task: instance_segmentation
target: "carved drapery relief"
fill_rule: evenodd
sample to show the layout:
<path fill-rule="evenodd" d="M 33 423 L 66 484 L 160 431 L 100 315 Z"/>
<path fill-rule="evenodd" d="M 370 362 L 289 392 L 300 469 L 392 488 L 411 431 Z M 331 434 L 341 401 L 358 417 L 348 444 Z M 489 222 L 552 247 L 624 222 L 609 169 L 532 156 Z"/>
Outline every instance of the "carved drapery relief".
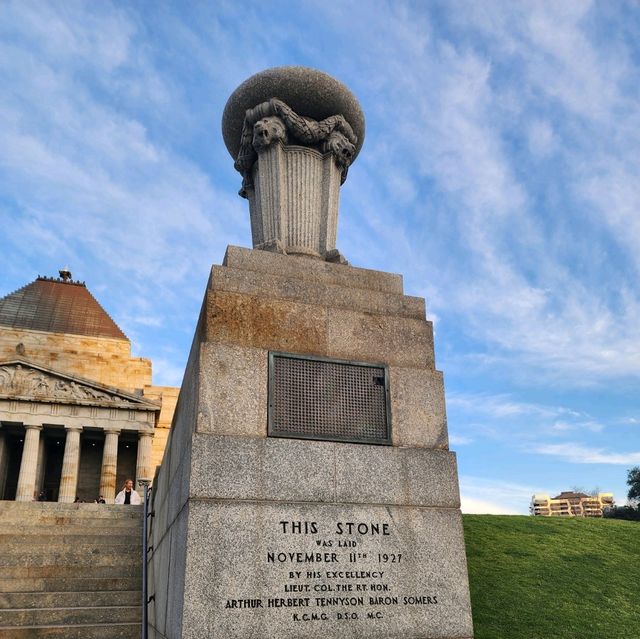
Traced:
<path fill-rule="evenodd" d="M 112 395 L 89 386 L 71 380 L 53 376 L 39 370 L 29 368 L 19 364 L 8 366 L 0 366 L 0 393 L 13 396 L 32 397 L 36 399 L 78 400 L 106 402 L 117 402 L 121 404 L 134 404 L 116 395 Z"/>
<path fill-rule="evenodd" d="M 292 144 L 312 147 L 323 153 L 331 152 L 337 165 L 342 170 L 341 183 L 345 181 L 348 169 L 355 155 L 357 137 L 343 115 L 334 115 L 320 121 L 298 115 L 286 104 L 275 97 L 246 111 L 239 152 L 234 167 L 244 176 L 240 196 L 247 197 L 246 188 L 252 184 L 252 169 L 259 153 L 275 143 Z"/>

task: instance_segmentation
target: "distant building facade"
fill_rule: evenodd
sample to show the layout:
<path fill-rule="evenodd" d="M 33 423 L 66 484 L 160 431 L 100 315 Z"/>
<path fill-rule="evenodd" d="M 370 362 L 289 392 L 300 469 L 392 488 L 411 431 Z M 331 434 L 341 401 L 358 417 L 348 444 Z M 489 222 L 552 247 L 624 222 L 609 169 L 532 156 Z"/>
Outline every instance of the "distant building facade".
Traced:
<path fill-rule="evenodd" d="M 614 506 L 614 498 L 612 493 L 599 493 L 595 495 L 589 495 L 580 492 L 566 491 L 552 498 L 545 494 L 537 494 L 533 495 L 530 506 L 530 514 L 534 516 L 573 517 L 602 517 L 605 509 Z"/>
<path fill-rule="evenodd" d="M 169 431 L 179 388 L 153 386 L 151 360 L 131 356 L 131 343 L 82 282 L 72 281 L 70 272 L 62 270 L 59 278 L 39 277 L 28 285 L 0 299 L 0 499 L 30 501 L 37 495 L 48 501 L 72 502 L 76 500 L 92 501 L 102 494 L 108 504 L 113 502 L 116 490 L 126 478 L 152 478 L 156 467 L 160 463 Z"/>

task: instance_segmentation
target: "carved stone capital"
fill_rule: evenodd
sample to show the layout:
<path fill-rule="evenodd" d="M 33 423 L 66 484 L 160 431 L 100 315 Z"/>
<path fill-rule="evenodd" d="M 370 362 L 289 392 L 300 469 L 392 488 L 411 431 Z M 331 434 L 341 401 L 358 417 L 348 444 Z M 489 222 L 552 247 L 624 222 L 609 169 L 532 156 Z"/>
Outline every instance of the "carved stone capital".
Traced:
<path fill-rule="evenodd" d="M 66 432 L 82 432 L 84 427 L 72 425 L 65 425 L 64 427 Z"/>
<path fill-rule="evenodd" d="M 300 115 L 284 102 L 276 98 L 272 98 L 246 111 L 238 154 L 234 166 L 244 176 L 240 195 L 247 198 L 247 189 L 253 185 L 253 167 L 260 154 L 277 142 L 286 145 L 305 146 L 326 153 L 330 153 L 341 172 L 341 184 L 346 180 L 348 168 L 355 157 L 358 139 L 351 126 L 341 114 L 334 114 L 320 121 Z"/>

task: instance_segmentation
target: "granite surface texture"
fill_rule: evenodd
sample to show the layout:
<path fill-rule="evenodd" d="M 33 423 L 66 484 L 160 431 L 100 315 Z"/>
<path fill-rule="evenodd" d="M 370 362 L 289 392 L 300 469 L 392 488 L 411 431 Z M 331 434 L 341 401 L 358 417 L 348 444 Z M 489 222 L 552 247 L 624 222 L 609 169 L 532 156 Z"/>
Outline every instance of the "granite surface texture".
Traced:
<path fill-rule="evenodd" d="M 423 301 L 403 295 L 401 276 L 229 246 L 224 265 L 212 269 L 165 457 L 155 479 L 151 540 L 154 547 L 149 566 L 155 597 L 149 612 L 156 639 L 316 639 L 370 638 L 375 639 L 471 639 L 472 627 L 455 455 L 448 450 L 443 375 L 435 369 L 432 325 L 425 319 Z M 388 365 L 393 446 L 385 446 L 267 437 L 268 351 L 283 351 Z"/>
<path fill-rule="evenodd" d="M 386 639 L 467 638 L 473 634 L 468 594 L 461 517 L 457 510 L 448 510 L 352 505 L 320 505 L 277 503 L 218 502 L 191 500 L 189 528 L 200 533 L 187 536 L 187 560 L 198 558 L 187 572 L 182 638 L 188 639 L 214 638 L 271 639 L 361 638 Z M 293 532 L 292 521 L 301 523 L 301 532 Z"/>
<path fill-rule="evenodd" d="M 227 247 L 222 266 L 245 271 L 252 271 L 279 277 L 289 278 L 292 285 L 301 282 L 314 282 L 403 295 L 403 280 L 401 275 L 325 262 L 307 260 L 303 258 L 259 251 L 231 245 Z"/>
<path fill-rule="evenodd" d="M 330 278 L 294 279 L 290 276 L 269 272 L 268 279 L 263 272 L 236 268 L 215 266 L 212 271 L 216 289 L 234 293 L 249 295 L 266 295 L 304 303 L 312 299 L 318 304 L 367 313 L 386 314 L 425 320 L 425 306 L 424 299 L 385 291 L 351 287 L 334 283 Z"/>
<path fill-rule="evenodd" d="M 190 497 L 224 500 L 271 500 L 295 502 L 364 503 L 387 505 L 450 508 L 459 508 L 459 495 L 455 454 L 448 451 L 423 448 L 396 447 L 278 438 L 253 438 L 221 437 L 197 433 L 193 439 Z"/>

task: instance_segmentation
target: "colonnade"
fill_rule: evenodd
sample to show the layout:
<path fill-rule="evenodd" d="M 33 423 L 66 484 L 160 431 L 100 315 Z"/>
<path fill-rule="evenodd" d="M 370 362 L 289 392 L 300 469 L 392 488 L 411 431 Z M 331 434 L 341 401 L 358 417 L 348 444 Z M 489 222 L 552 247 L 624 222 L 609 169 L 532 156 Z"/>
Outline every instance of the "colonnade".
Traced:
<path fill-rule="evenodd" d="M 36 424 L 24 424 L 25 432 L 24 444 L 17 485 L 16 501 L 32 501 L 36 489 L 42 425 Z M 75 502 L 80 462 L 80 439 L 82 428 L 75 426 L 65 427 L 66 437 L 58 498 L 59 502 L 71 503 Z M 116 492 L 116 478 L 118 455 L 118 444 L 121 430 L 113 429 L 105 429 L 105 439 L 101 467 L 99 491 L 107 503 L 113 503 Z M 152 432 L 139 431 L 136 470 L 136 477 L 148 479 L 152 478 L 151 457 L 151 448 Z"/>

